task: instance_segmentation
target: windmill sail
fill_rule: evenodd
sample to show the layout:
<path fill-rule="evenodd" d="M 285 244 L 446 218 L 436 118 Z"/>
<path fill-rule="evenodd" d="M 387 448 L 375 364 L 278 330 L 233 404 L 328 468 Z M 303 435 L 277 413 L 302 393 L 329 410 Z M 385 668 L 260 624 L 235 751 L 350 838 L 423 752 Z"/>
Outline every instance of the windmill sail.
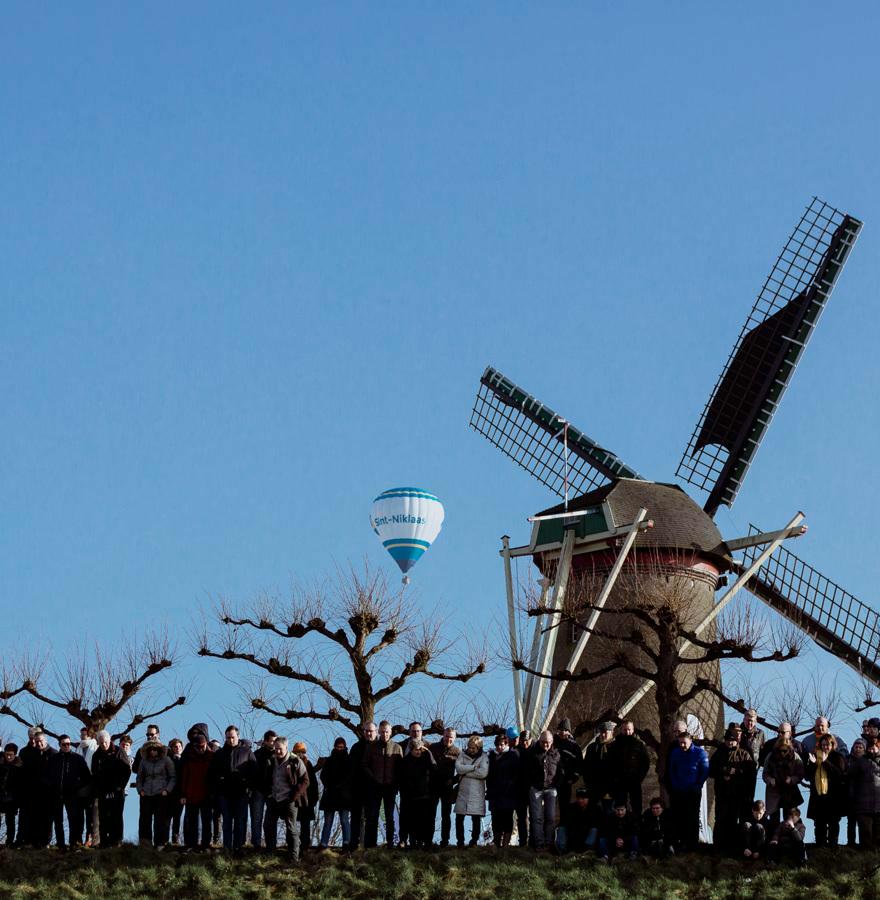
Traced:
<path fill-rule="evenodd" d="M 710 492 L 704 508 L 712 516 L 720 505 L 732 505 L 748 469 L 861 229 L 863 223 L 814 198 L 781 252 L 756 301 L 687 446 L 676 473 L 691 484 Z"/>
<path fill-rule="evenodd" d="M 748 590 L 807 633 L 819 646 L 835 655 L 869 681 L 880 687 L 880 614 L 783 547 L 779 547 L 746 586 Z M 744 552 L 745 559 L 738 571 L 744 571 L 760 552 L 761 547 L 751 547 Z M 749 533 L 759 533 L 753 524 Z"/>
<path fill-rule="evenodd" d="M 485 437 L 538 480 L 560 496 L 565 494 L 566 468 L 562 431 L 567 421 L 491 367 L 487 367 L 481 379 L 469 426 Z M 616 455 L 602 447 L 569 423 L 567 438 L 569 452 L 568 483 L 571 494 L 580 494 L 618 478 L 642 479 L 640 475 L 621 461 Z"/>

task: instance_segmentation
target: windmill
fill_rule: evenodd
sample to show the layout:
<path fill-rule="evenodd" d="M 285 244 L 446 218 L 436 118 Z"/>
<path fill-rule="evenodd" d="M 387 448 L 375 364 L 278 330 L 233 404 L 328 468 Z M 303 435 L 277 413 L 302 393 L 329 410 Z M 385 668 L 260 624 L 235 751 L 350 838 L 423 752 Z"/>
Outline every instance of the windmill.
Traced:
<path fill-rule="evenodd" d="M 868 680 L 880 686 L 880 615 L 781 546 L 806 531 L 799 512 L 782 528 L 766 533 L 753 526 L 747 535 L 724 541 L 713 519 L 720 506 L 731 506 L 862 227 L 862 222 L 813 197 L 782 250 L 761 289 L 681 458 L 675 475 L 707 495 L 702 507 L 676 484 L 651 481 L 490 366 L 483 374 L 469 425 L 564 501 L 532 517 L 530 544 L 514 548 L 502 537 L 512 659 L 524 659 L 530 668 L 545 675 L 563 668 L 575 672 L 600 614 L 613 604 L 615 582 L 627 559 L 636 567 L 647 549 L 664 568 L 663 577 L 685 579 L 692 589 L 696 618 L 691 629 L 707 637 L 723 607 L 744 587 Z M 530 556 L 541 572 L 542 606 L 560 611 L 571 574 L 599 571 L 601 587 L 591 605 L 591 613 L 581 632 L 561 637 L 558 612 L 548 622 L 537 619 L 529 648 L 518 646 L 511 559 Z M 585 683 L 569 694 L 568 709 L 616 707 L 618 713 L 652 725 L 650 708 L 642 702 L 652 683 L 622 671 Z M 547 702 L 548 679 L 513 673 L 514 697 L 520 727 L 547 728 L 559 710 L 568 683 L 560 682 Z M 705 698 L 700 717 L 715 729 L 721 725 L 721 701 Z"/>

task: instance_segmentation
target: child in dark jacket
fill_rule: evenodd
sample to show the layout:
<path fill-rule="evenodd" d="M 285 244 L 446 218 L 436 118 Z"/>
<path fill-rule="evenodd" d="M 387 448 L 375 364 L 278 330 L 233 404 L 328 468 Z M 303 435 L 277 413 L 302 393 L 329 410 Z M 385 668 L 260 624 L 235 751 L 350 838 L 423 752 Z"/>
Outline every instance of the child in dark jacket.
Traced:
<path fill-rule="evenodd" d="M 765 855 L 766 845 L 765 802 L 758 800 L 752 805 L 750 818 L 741 825 L 742 856 L 746 859 L 758 861 Z"/>
<path fill-rule="evenodd" d="M 625 803 L 616 802 L 614 806 L 612 815 L 606 818 L 604 822 L 599 843 L 599 851 L 602 861 L 607 861 L 618 854 L 628 854 L 631 859 L 637 858 L 639 849 L 639 842 L 637 832 L 638 822 L 634 814 L 627 809 Z"/>
<path fill-rule="evenodd" d="M 788 860 L 801 865 L 806 864 L 806 851 L 804 842 L 805 832 L 805 826 L 801 819 L 800 810 L 796 807 L 789 810 L 785 818 L 777 828 L 768 846 L 768 860 L 772 863 Z"/>
<path fill-rule="evenodd" d="M 578 788 L 574 801 L 568 805 L 564 819 L 565 825 L 559 828 L 557 834 L 557 841 L 562 852 L 580 852 L 596 849 L 604 818 L 600 807 L 593 803 L 586 788 Z"/>
<path fill-rule="evenodd" d="M 654 797 L 642 815 L 639 842 L 640 849 L 645 853 L 661 859 L 674 854 L 674 837 L 671 819 L 660 797 Z"/>

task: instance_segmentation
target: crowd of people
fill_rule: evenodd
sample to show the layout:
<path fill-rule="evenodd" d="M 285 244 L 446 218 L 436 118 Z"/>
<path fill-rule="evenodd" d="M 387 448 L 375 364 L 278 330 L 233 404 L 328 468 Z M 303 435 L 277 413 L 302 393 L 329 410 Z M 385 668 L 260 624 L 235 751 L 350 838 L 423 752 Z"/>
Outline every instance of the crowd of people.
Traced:
<path fill-rule="evenodd" d="M 715 816 L 713 843 L 717 852 L 752 861 L 806 860 L 801 805 L 814 823 L 816 846 L 838 846 L 843 818 L 849 845 L 880 849 L 880 718 L 868 719 L 850 751 L 823 716 L 802 740 L 796 739 L 788 722 L 768 741 L 751 709 L 740 724 L 729 725 L 722 745 L 709 754 L 688 732 L 684 721 L 673 728 L 661 782 L 667 800 L 655 795 L 643 806 L 643 786 L 651 765 L 650 755 L 631 722 L 604 723 L 583 752 L 567 719 L 537 737 L 512 727 L 494 737 L 491 751 L 477 734 L 469 736 L 462 747 L 453 727 L 429 744 L 419 722 L 412 722 L 405 740 L 393 741 L 389 722 L 367 723 L 352 747 L 340 736 L 328 756 L 310 760 L 307 746 L 267 731 L 255 747 L 231 724 L 222 743 L 211 740 L 205 723 L 193 724 L 185 738 L 162 742 L 158 725 L 147 726 L 145 743 L 134 753 L 128 735 L 114 744 L 108 731 L 81 731 L 79 742 L 60 734 L 56 750 L 39 728 L 29 729 L 27 746 L 6 743 L 0 764 L 0 811 L 8 847 L 48 847 L 54 837 L 57 848 L 116 847 L 122 840 L 125 797 L 133 789 L 139 801 L 139 842 L 160 849 L 176 845 L 193 852 L 221 845 L 233 854 L 245 848 L 276 850 L 282 824 L 288 856 L 296 861 L 318 833 L 316 819 L 323 813 L 318 847 L 376 848 L 383 822 L 386 847 L 430 849 L 441 846 L 475 847 L 482 839 L 487 806 L 491 817 L 491 842 L 500 849 L 513 844 L 559 853 L 591 851 L 606 862 L 615 857 L 665 856 L 695 850 L 700 840 L 703 788 L 708 778 L 714 782 Z M 765 800 L 756 798 L 759 770 L 765 787 Z"/>

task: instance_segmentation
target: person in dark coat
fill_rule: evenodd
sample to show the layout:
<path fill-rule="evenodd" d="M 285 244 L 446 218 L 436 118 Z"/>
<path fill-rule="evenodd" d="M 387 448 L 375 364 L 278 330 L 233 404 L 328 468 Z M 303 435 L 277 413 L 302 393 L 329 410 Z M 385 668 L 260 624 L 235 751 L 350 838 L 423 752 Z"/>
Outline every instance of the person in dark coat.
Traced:
<path fill-rule="evenodd" d="M 406 821 L 408 830 L 408 845 L 415 849 L 429 849 L 433 843 L 434 822 L 431 816 L 433 810 L 432 789 L 436 764 L 430 750 L 420 738 L 410 738 L 407 750 L 399 764 L 399 779 L 401 811 L 401 818 Z"/>
<path fill-rule="evenodd" d="M 611 816 L 605 817 L 599 840 L 599 853 L 602 860 L 607 861 L 619 854 L 624 854 L 633 859 L 638 856 L 639 849 L 638 828 L 639 822 L 634 813 L 628 810 L 625 803 L 616 803 Z"/>
<path fill-rule="evenodd" d="M 450 839 L 452 824 L 452 811 L 455 800 L 456 773 L 455 768 L 456 761 L 462 750 L 455 744 L 457 736 L 455 728 L 446 728 L 440 740 L 428 747 L 436 764 L 432 789 L 432 811 L 431 820 L 436 821 L 438 806 L 440 813 L 441 847 L 448 847 Z"/>
<path fill-rule="evenodd" d="M 714 752 L 709 764 L 709 777 L 714 780 L 716 808 L 713 840 L 716 847 L 721 852 L 738 855 L 740 824 L 746 820 L 753 798 L 756 770 L 756 764 L 752 755 L 739 741 L 737 732 L 729 729 L 725 736 L 725 744 Z"/>
<path fill-rule="evenodd" d="M 767 830 L 765 826 L 765 803 L 757 799 L 752 805 L 749 818 L 742 823 L 740 831 L 741 843 L 741 856 L 747 860 L 758 861 L 765 855 L 766 847 Z"/>
<path fill-rule="evenodd" d="M 543 731 L 540 736 L 538 750 L 529 756 L 530 788 L 530 819 L 536 850 L 551 849 L 555 847 L 556 819 L 558 790 L 564 779 L 561 756 L 553 745 L 553 735 L 548 731 Z"/>
<path fill-rule="evenodd" d="M 805 833 L 805 826 L 801 818 L 799 808 L 795 807 L 787 811 L 785 818 L 777 828 L 767 846 L 767 858 L 773 864 L 788 860 L 802 866 L 806 862 Z"/>
<path fill-rule="evenodd" d="M 609 765 L 613 782 L 614 802 L 626 804 L 637 817 L 642 812 L 642 784 L 650 768 L 650 755 L 643 741 L 635 733 L 634 722 L 625 720 L 619 727 L 617 735 L 608 748 Z"/>
<path fill-rule="evenodd" d="M 292 749 L 293 754 L 297 756 L 303 764 L 307 772 L 309 783 L 307 787 L 306 802 L 299 807 L 298 818 L 300 830 L 300 851 L 304 852 L 311 849 L 311 835 L 312 823 L 315 818 L 319 800 L 319 789 L 317 773 L 315 768 L 308 758 L 306 742 L 299 741 L 295 743 Z"/>
<path fill-rule="evenodd" d="M 583 777 L 585 785 L 590 792 L 591 799 L 594 805 L 601 806 L 603 813 L 611 814 L 613 806 L 614 778 L 611 763 L 611 748 L 613 743 L 615 724 L 610 721 L 603 722 L 595 738 L 585 749 L 583 759 Z"/>
<path fill-rule="evenodd" d="M 571 800 L 573 785 L 582 776 L 583 754 L 580 747 L 573 737 L 570 718 L 564 718 L 559 722 L 554 738 L 554 746 L 560 753 L 563 772 L 563 778 L 559 788 L 558 805 L 559 810 L 564 813 L 567 809 Z"/>
<path fill-rule="evenodd" d="M 386 846 L 392 847 L 396 846 L 394 818 L 395 799 L 397 794 L 400 762 L 403 757 L 401 746 L 391 740 L 391 723 L 384 720 L 379 724 L 378 739 L 365 748 L 362 765 L 362 774 L 364 781 L 365 822 L 364 837 L 364 845 L 366 849 L 376 847 L 378 839 L 378 828 L 380 809 L 384 807 L 386 830 Z"/>
<path fill-rule="evenodd" d="M 779 738 L 771 754 L 765 760 L 763 771 L 763 779 L 767 787 L 766 793 L 768 821 L 773 822 L 774 814 L 778 809 L 784 814 L 788 809 L 799 806 L 803 800 L 799 785 L 804 776 L 804 766 L 800 756 L 795 753 L 792 744 Z M 773 828 L 774 834 L 777 828 Z"/>
<path fill-rule="evenodd" d="M 3 750 L 3 757 L 0 763 L 0 812 L 6 828 L 6 847 L 16 846 L 17 828 L 17 819 L 21 789 L 21 778 L 22 764 L 18 754 L 18 746 L 11 742 L 6 744 Z"/>
<path fill-rule="evenodd" d="M 20 757 L 22 764 L 22 790 L 20 800 L 20 836 L 22 844 L 37 847 L 47 847 L 51 840 L 52 818 L 52 804 L 49 790 L 45 783 L 45 771 L 49 758 L 57 752 L 48 745 L 48 737 L 40 728 L 29 729 L 29 744 L 20 751 Z"/>
<path fill-rule="evenodd" d="M 210 784 L 210 772 L 213 753 L 209 747 L 209 735 L 205 723 L 198 723 L 187 731 L 188 742 L 182 754 L 180 765 L 180 795 L 179 802 L 184 809 L 183 833 L 184 843 L 188 851 L 207 850 L 211 847 L 212 835 L 213 803 Z"/>
<path fill-rule="evenodd" d="M 169 821 L 171 836 L 171 843 L 179 846 L 181 837 L 181 824 L 183 809 L 180 799 L 180 782 L 182 753 L 184 748 L 183 743 L 179 738 L 172 738 L 168 745 L 168 756 L 175 768 L 175 786 L 168 799 L 169 803 Z"/>
<path fill-rule="evenodd" d="M 848 772 L 848 809 L 850 818 L 855 820 L 858 830 L 859 844 L 862 850 L 880 849 L 880 744 L 871 735 L 870 744 L 860 737 L 853 743 Z"/>
<path fill-rule="evenodd" d="M 519 780 L 517 788 L 516 819 L 518 846 L 523 847 L 529 846 L 534 848 L 534 836 L 532 832 L 529 818 L 530 796 L 530 774 L 529 758 L 531 753 L 535 752 L 536 748 L 529 730 L 525 729 L 517 735 L 515 745 L 513 745 L 519 754 L 521 763 Z M 516 729 L 508 729 L 508 735 L 510 740 L 510 732 Z"/>
<path fill-rule="evenodd" d="M 407 756 L 411 744 L 415 741 L 423 741 L 423 724 L 417 721 L 412 721 L 408 727 L 408 735 L 403 741 L 399 742 L 403 756 Z M 398 846 L 402 848 L 408 845 L 409 839 L 409 824 L 403 810 L 404 805 L 401 800 L 399 817 L 398 822 Z"/>
<path fill-rule="evenodd" d="M 121 843 L 123 835 L 123 819 L 125 791 L 131 775 L 130 765 L 127 756 L 121 748 L 113 745 L 108 731 L 102 730 L 96 734 L 97 748 L 93 754 L 91 774 L 94 792 L 98 802 L 99 835 L 100 847 L 105 849 L 117 846 Z"/>
<path fill-rule="evenodd" d="M 507 733 L 497 735 L 494 742 L 495 750 L 489 754 L 489 770 L 487 778 L 487 798 L 490 810 L 494 846 L 505 847 L 510 845 L 513 829 L 513 817 L 516 806 L 520 767 L 519 753 L 514 749 L 510 749 Z"/>
<path fill-rule="evenodd" d="M 588 789 L 581 787 L 576 790 L 575 797 L 562 819 L 566 823 L 557 830 L 557 841 L 560 852 L 583 852 L 596 849 L 604 818 L 602 811 L 591 802 Z"/>
<path fill-rule="evenodd" d="M 211 788 L 219 804 L 222 818 L 223 846 L 226 851 L 238 852 L 245 843 L 249 802 L 249 786 L 253 781 L 256 761 L 249 742 L 241 740 L 237 726 L 231 725 L 225 730 L 225 743 L 212 757 L 209 773 Z"/>
<path fill-rule="evenodd" d="M 759 755 L 758 767 L 764 767 L 767 760 L 773 752 L 778 743 L 787 741 L 791 746 L 794 752 L 801 759 L 803 755 L 803 748 L 799 740 L 794 737 L 791 722 L 782 722 L 778 727 L 776 737 L 764 742 Z M 767 816 L 766 829 L 769 834 L 773 833 L 781 820 L 783 810 L 779 807 L 775 807 L 772 813 Z"/>
<path fill-rule="evenodd" d="M 835 748 L 835 740 L 832 734 L 825 734 L 818 741 L 814 752 L 808 753 L 805 768 L 805 775 L 809 783 L 810 793 L 807 816 L 814 821 L 815 843 L 817 847 L 837 847 L 839 838 L 840 820 L 846 811 L 848 796 L 846 777 L 846 760 Z"/>
<path fill-rule="evenodd" d="M 352 802 L 352 771 L 351 762 L 345 739 L 339 736 L 334 742 L 333 750 L 322 766 L 320 777 L 323 787 L 320 803 L 320 808 L 325 816 L 320 841 L 320 849 L 326 849 L 331 839 L 334 819 L 338 814 L 342 835 L 343 848 L 351 844 L 350 813 Z"/>
<path fill-rule="evenodd" d="M 262 846 L 263 822 L 265 813 L 266 797 L 271 787 L 270 783 L 274 756 L 274 742 L 277 735 L 273 730 L 267 730 L 264 734 L 259 747 L 254 751 L 255 763 L 250 789 L 250 800 L 249 804 L 250 820 L 250 838 L 252 847 L 259 850 Z"/>
<path fill-rule="evenodd" d="M 358 848 L 363 836 L 365 794 L 364 789 L 363 761 L 366 748 L 376 740 L 378 732 L 377 723 L 369 722 L 362 726 L 362 736 L 352 747 L 349 754 L 349 761 L 352 773 L 351 786 L 351 795 L 350 840 L 348 849 L 353 851 Z"/>
<path fill-rule="evenodd" d="M 674 854 L 674 833 L 672 821 L 670 815 L 666 810 L 661 797 L 655 797 L 650 800 L 649 806 L 642 814 L 639 833 L 640 851 L 658 859 L 663 859 Z"/>
<path fill-rule="evenodd" d="M 84 808 L 83 797 L 91 782 L 91 774 L 82 756 L 72 750 L 71 738 L 63 733 L 59 738 L 59 752 L 52 755 L 47 760 L 44 778 L 52 804 L 52 814 L 55 831 L 56 846 L 61 849 L 83 846 Z M 67 816 L 69 841 L 65 841 L 64 822 L 65 811 Z"/>

